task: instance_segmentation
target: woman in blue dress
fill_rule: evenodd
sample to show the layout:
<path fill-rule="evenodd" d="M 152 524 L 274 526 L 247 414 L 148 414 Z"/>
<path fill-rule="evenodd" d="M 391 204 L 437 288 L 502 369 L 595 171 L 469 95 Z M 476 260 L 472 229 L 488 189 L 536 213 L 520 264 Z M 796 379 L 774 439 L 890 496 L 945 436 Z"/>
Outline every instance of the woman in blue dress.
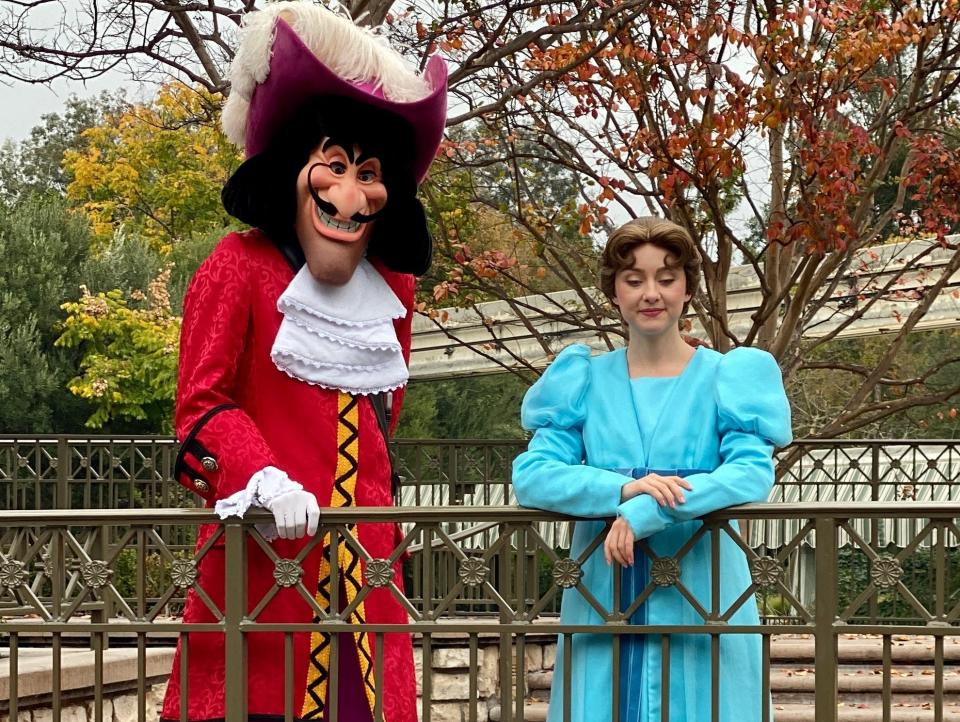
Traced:
<path fill-rule="evenodd" d="M 773 451 L 791 441 L 790 413 L 778 365 L 770 353 L 740 347 L 725 354 L 685 343 L 678 324 L 699 283 L 701 257 L 683 228 L 660 219 L 642 217 L 613 232 L 602 255 L 600 287 L 619 311 L 628 330 L 628 347 L 593 357 L 583 344 L 565 348 L 526 395 L 521 411 L 523 427 L 534 432 L 527 450 L 514 461 L 513 484 L 521 505 L 585 517 L 575 525 L 570 557 L 580 558 L 613 517 L 603 545 L 584 559 L 580 584 L 608 611 L 624 612 L 653 579 L 653 590 L 629 618 L 632 623 L 655 625 L 702 625 L 712 613 L 731 624 L 756 625 L 759 621 L 747 558 L 732 537 L 721 531 L 719 549 L 719 609 L 713 609 L 711 574 L 712 540 L 708 532 L 691 542 L 702 525 L 697 517 L 727 506 L 765 500 L 774 481 Z M 660 722 L 668 704 L 670 721 L 707 722 L 713 718 L 712 653 L 709 634 L 669 635 L 669 689 L 663 688 L 663 648 L 660 635 L 621 635 L 618 713 L 613 710 L 613 637 L 609 634 L 573 634 L 570 651 L 559 643 L 549 714 L 550 722 L 564 721 L 563 659 L 570 654 L 570 722 Z M 722 634 L 719 645 L 719 722 L 760 722 L 762 711 L 762 656 L 759 635 Z M 560 622 L 571 625 L 602 624 L 603 618 L 576 587 L 564 591 Z M 614 610 L 614 574 L 621 574 L 621 609 Z M 656 567 L 635 545 L 644 539 L 657 560 Z"/>

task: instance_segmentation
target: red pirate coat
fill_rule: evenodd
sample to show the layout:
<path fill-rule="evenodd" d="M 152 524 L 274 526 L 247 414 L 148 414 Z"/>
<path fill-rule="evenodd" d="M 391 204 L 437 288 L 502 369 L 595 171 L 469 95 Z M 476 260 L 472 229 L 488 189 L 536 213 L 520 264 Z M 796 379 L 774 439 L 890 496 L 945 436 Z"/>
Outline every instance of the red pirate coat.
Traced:
<path fill-rule="evenodd" d="M 370 399 L 308 384 L 279 370 L 271 359 L 271 348 L 283 318 L 276 303 L 295 275 L 279 250 L 258 230 L 227 235 L 196 273 L 185 297 L 175 426 L 182 443 L 177 469 L 178 481 L 202 496 L 209 506 L 244 489 L 253 475 L 268 466 L 278 467 L 316 496 L 321 507 L 330 505 L 338 459 L 338 405 L 355 398 L 357 468 L 353 503 L 359 506 L 391 506 L 390 458 Z M 364 680 L 368 688 L 355 699 L 371 698 L 370 689 L 382 695 L 384 719 L 390 722 L 415 722 L 417 715 L 411 639 L 409 634 L 367 635 L 366 652 L 377 655 L 377 641 L 382 640 L 384 679 L 376 679 L 373 670 Z M 222 635 L 191 632 L 189 641 L 186 700 L 188 720 L 224 719 L 225 666 Z M 284 641 L 282 633 L 247 634 L 248 710 L 250 717 L 281 717 L 284 713 Z M 317 646 L 316 634 L 294 634 L 294 717 L 323 719 L 307 688 L 319 694 L 310 656 Z M 224 574 L 242 572 L 226 569 L 222 535 L 200 560 L 197 584 L 220 611 L 224 609 Z M 258 622 L 309 623 L 315 615 L 297 588 L 281 588 L 256 618 Z M 251 612 L 276 584 L 275 565 L 251 538 L 247 548 L 248 607 Z M 372 262 L 407 310 L 407 316 L 393 322 L 406 361 L 409 357 L 414 277 L 390 271 Z M 376 588 L 364 599 L 363 612 L 367 623 L 406 623 L 407 613 L 386 588 Z M 357 537 L 372 558 L 388 558 L 397 544 L 394 524 L 358 524 Z M 163 719 L 180 719 L 182 649 L 178 647 L 163 709 Z M 183 620 L 188 623 L 213 623 L 217 618 L 193 589 L 188 592 Z M 308 590 L 317 591 L 322 559 L 320 543 L 304 560 L 302 581 Z M 279 558 L 294 559 L 310 538 L 295 540 L 276 539 L 271 546 Z M 365 719 L 369 709 L 350 711 L 341 683 L 340 720 Z M 198 535 L 197 550 L 217 531 L 217 525 L 207 525 Z M 340 659 L 358 659 L 359 645 L 345 650 L 341 644 Z M 399 562 L 393 570 L 396 586 L 403 588 Z M 398 410 L 401 394 L 396 392 L 394 405 Z M 355 635 L 343 634 L 340 639 L 353 640 Z"/>

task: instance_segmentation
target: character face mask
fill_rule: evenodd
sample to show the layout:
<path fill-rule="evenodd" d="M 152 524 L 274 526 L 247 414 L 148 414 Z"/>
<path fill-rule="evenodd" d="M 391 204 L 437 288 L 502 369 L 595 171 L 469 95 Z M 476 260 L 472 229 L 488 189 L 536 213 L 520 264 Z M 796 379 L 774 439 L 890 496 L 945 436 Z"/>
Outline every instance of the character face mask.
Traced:
<path fill-rule="evenodd" d="M 314 203 L 311 215 L 312 224 L 317 233 L 329 239 L 341 242 L 353 242 L 368 239 L 372 221 L 383 211 L 387 201 L 387 190 L 384 183 L 380 159 L 365 155 L 357 145 L 349 148 L 326 138 L 309 159 L 305 178 L 306 188 Z"/>
<path fill-rule="evenodd" d="M 311 272 L 318 281 L 340 285 L 349 280 L 367 249 L 376 219 L 386 206 L 388 195 L 380 159 L 365 153 L 359 145 L 325 138 L 309 156 L 297 179 L 297 212 L 296 229 L 299 242 Z"/>
<path fill-rule="evenodd" d="M 316 280 L 336 284 L 345 283 L 364 254 L 380 260 L 391 271 L 421 275 L 429 268 L 432 244 L 424 211 L 415 194 L 416 187 L 411 168 L 412 130 L 401 120 L 389 114 L 339 97 L 314 97 L 289 119 L 268 149 L 242 163 L 223 189 L 223 203 L 231 215 L 264 231 L 281 250 L 295 271 L 306 261 Z"/>

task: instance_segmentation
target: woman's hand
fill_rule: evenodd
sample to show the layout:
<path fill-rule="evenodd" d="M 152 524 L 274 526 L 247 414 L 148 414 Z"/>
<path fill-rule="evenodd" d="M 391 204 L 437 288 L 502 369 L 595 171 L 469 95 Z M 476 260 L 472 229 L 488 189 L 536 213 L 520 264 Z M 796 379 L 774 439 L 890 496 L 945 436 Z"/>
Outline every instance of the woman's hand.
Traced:
<path fill-rule="evenodd" d="M 641 494 L 647 494 L 653 496 L 662 507 L 668 505 L 673 508 L 685 502 L 684 489 L 692 491 L 692 487 L 684 478 L 677 476 L 662 476 L 652 473 L 624 484 L 621 491 L 621 503 Z"/>
<path fill-rule="evenodd" d="M 604 555 L 608 566 L 614 560 L 623 566 L 632 566 L 634 562 L 634 545 L 635 541 L 634 534 L 628 522 L 622 517 L 618 517 L 613 523 L 604 542 Z"/>

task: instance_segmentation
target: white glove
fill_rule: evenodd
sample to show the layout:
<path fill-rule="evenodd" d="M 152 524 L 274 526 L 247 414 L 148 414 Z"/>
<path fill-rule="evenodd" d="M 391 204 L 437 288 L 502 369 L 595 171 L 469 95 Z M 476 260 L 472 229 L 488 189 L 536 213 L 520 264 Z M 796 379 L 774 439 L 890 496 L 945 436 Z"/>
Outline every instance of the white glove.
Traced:
<path fill-rule="evenodd" d="M 266 500 L 264 506 L 273 513 L 278 536 L 284 539 L 298 539 L 303 537 L 305 533 L 311 537 L 316 533 L 319 525 L 320 511 L 318 503 L 314 494 L 304 490 L 300 489 L 285 492 Z"/>

